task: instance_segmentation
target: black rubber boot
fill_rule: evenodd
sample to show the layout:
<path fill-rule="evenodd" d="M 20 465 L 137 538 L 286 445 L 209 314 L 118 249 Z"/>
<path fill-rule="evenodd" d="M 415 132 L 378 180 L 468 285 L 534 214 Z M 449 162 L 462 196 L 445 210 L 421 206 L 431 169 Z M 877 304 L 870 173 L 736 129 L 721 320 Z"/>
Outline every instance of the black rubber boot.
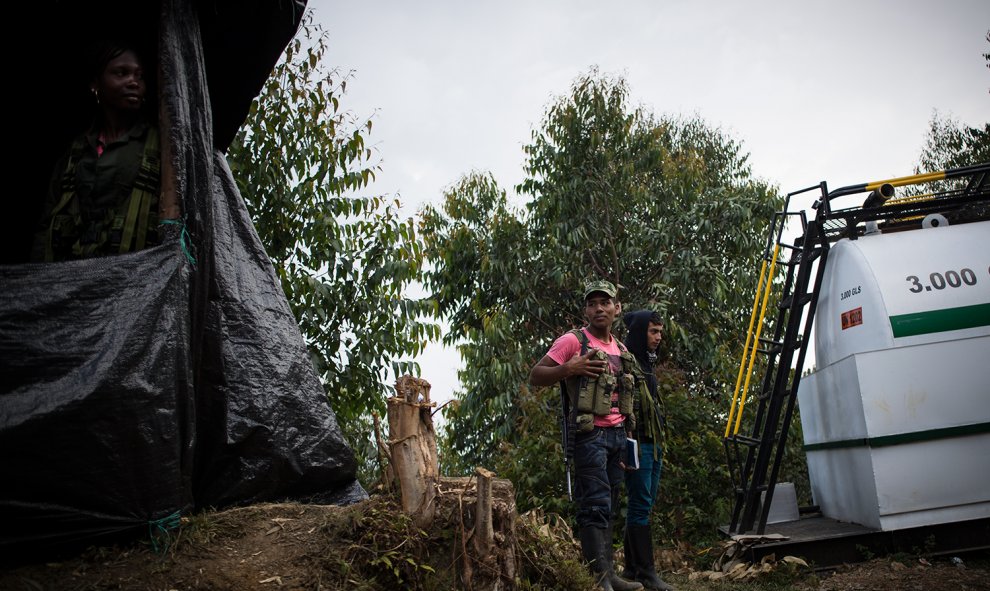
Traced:
<path fill-rule="evenodd" d="M 612 527 L 611 525 L 604 531 L 605 551 L 605 556 L 608 566 L 608 578 L 614 591 L 635 591 L 643 588 L 643 584 L 618 576 L 614 571 L 614 550 L 612 546 Z M 629 560 L 627 556 L 626 561 L 628 565 Z"/>
<path fill-rule="evenodd" d="M 664 591 L 674 591 L 674 588 L 662 580 L 655 569 L 653 545 L 651 531 L 649 525 L 627 525 L 626 534 L 628 546 L 632 548 L 634 560 L 633 569 L 635 573 L 634 578 L 641 583 L 646 589 Z"/>
<path fill-rule="evenodd" d="M 628 523 L 624 533 L 624 553 L 625 561 L 623 571 L 621 577 L 632 580 L 636 579 L 637 570 L 636 566 L 638 562 L 635 552 L 636 550 L 632 543 L 630 535 Z"/>
<path fill-rule="evenodd" d="M 583 557 L 589 564 L 598 585 L 605 591 L 614 591 L 608 576 L 609 572 L 605 556 L 605 529 L 590 527 L 585 527 L 579 529 L 579 537 L 581 544 Z"/>

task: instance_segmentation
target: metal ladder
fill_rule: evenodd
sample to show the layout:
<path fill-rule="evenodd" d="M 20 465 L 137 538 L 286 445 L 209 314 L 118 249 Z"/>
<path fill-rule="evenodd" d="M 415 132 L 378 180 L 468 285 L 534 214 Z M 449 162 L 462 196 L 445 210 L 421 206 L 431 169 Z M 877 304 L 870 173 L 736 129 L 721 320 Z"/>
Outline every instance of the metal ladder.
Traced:
<path fill-rule="evenodd" d="M 729 533 L 764 532 L 773 492 L 782 460 L 801 375 L 800 369 L 791 372 L 791 367 L 802 368 L 807 351 L 808 336 L 812 325 L 829 242 L 821 240 L 819 220 L 807 221 L 804 211 L 792 212 L 786 210 L 793 196 L 819 188 L 827 195 L 827 187 L 823 183 L 788 195 L 784 210 L 773 217 L 764 256 L 764 269 L 769 264 L 770 272 L 763 277 L 755 299 L 763 301 L 758 318 L 754 306 L 746 348 L 741 366 L 724 442 L 734 496 Z M 739 434 L 748 385 L 757 354 L 764 355 L 763 379 L 756 397 L 758 404 L 751 435 Z M 760 338 L 763 320 L 773 286 L 775 269 L 783 253 L 788 253 L 782 290 L 772 325 L 774 332 L 770 339 Z M 784 242 L 782 236 L 786 221 L 795 217 L 800 220 L 804 233 L 793 244 Z M 739 388 L 745 374 L 745 387 Z"/>
<path fill-rule="evenodd" d="M 730 534 L 764 533 L 790 427 L 829 250 L 830 244 L 842 238 L 857 239 L 869 222 L 882 222 L 893 229 L 929 214 L 973 208 L 979 218 L 985 217 L 990 206 L 990 162 L 950 170 L 848 186 L 829 192 L 825 182 L 787 195 L 784 210 L 773 215 L 764 252 L 764 260 L 724 439 L 727 461 L 733 486 L 733 508 L 728 530 Z M 919 199 L 883 205 L 897 187 L 967 177 L 966 187 L 926 195 Z M 778 259 L 782 253 L 789 253 L 777 313 L 772 323 L 774 334 L 769 340 L 760 337 Z M 741 419 L 757 354 L 763 355 L 765 366 L 756 399 L 758 406 L 750 435 L 740 435 Z M 816 219 L 809 221 L 803 211 L 787 211 L 793 197 L 818 188 L 821 197 L 814 205 Z M 870 196 L 862 206 L 833 210 L 830 205 L 835 198 L 869 192 Z M 792 218 L 799 218 L 803 234 L 792 243 L 785 243 L 782 238 L 785 223 Z"/>

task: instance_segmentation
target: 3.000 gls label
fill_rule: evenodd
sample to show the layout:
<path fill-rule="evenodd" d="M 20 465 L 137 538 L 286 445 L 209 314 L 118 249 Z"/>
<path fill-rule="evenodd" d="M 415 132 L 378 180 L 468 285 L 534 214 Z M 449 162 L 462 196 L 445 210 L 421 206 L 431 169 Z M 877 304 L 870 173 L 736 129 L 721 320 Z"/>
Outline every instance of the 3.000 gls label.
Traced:
<path fill-rule="evenodd" d="M 906 277 L 906 281 L 910 282 L 909 292 L 913 293 L 920 293 L 924 291 L 941 290 L 948 288 L 958 288 L 964 286 L 975 286 L 978 281 L 975 273 L 972 269 L 964 268 L 959 271 L 949 270 L 943 273 L 937 272 L 930 273 L 928 277 L 928 283 L 922 283 L 918 276 L 911 275 Z"/>

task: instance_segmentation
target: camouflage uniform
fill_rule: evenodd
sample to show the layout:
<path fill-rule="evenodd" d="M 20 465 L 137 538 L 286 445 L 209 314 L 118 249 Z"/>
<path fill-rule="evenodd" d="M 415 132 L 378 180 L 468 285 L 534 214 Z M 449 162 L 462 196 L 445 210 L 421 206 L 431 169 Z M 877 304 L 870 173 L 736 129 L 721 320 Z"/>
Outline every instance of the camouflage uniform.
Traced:
<path fill-rule="evenodd" d="M 160 150 L 158 129 L 146 124 L 137 124 L 125 135 L 106 145 L 101 155 L 97 154 L 98 137 L 95 130 L 80 136 L 73 143 L 67 156 L 61 160 L 56 169 L 41 225 L 36 234 L 32 251 L 32 261 L 59 261 L 111 255 L 139 250 L 159 243 L 158 216 L 160 181 Z"/>

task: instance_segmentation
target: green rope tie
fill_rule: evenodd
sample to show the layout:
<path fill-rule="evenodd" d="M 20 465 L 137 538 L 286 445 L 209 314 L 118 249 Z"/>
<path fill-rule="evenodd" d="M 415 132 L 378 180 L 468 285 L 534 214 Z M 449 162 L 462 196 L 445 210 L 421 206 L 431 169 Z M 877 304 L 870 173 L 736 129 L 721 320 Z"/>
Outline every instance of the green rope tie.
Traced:
<path fill-rule="evenodd" d="M 181 226 L 180 243 L 182 250 L 190 264 L 194 267 L 196 266 L 196 261 L 191 252 L 191 240 L 184 220 L 172 219 L 166 219 L 159 222 L 160 225 L 177 225 Z"/>
<path fill-rule="evenodd" d="M 162 554 L 167 551 L 173 542 L 172 531 L 178 528 L 180 524 L 180 512 L 176 511 L 160 519 L 148 521 L 149 535 L 153 550 L 157 554 Z"/>

